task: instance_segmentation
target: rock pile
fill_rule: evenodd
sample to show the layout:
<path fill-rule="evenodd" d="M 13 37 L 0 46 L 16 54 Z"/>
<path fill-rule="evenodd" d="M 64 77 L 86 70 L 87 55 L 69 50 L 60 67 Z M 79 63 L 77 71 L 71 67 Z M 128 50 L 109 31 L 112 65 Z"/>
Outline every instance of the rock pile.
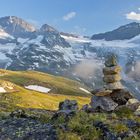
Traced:
<path fill-rule="evenodd" d="M 103 88 L 101 89 L 96 90 L 92 91 L 93 97 L 91 98 L 91 102 L 90 104 L 92 108 L 92 109 L 96 110 L 98 109 L 106 111 L 111 111 L 115 110 L 118 106 L 125 105 L 128 101 L 130 99 L 134 98 L 131 93 L 124 88 L 120 81 L 121 81 L 121 77 L 120 72 L 121 72 L 121 68 L 117 63 L 116 57 L 113 55 L 111 55 L 106 59 L 105 64 L 105 68 L 103 68 L 103 72 L 104 76 L 103 79 L 104 83 L 105 83 Z"/>
<path fill-rule="evenodd" d="M 106 88 L 104 89 L 110 90 L 114 90 L 123 89 L 123 87 L 120 81 L 121 79 L 120 73 L 121 69 L 121 68 L 122 67 L 118 66 L 115 56 L 112 56 L 112 55 L 106 60 L 105 64 L 105 68 L 103 70 L 104 78 L 103 76 L 103 81 L 106 83 L 104 87 Z"/>

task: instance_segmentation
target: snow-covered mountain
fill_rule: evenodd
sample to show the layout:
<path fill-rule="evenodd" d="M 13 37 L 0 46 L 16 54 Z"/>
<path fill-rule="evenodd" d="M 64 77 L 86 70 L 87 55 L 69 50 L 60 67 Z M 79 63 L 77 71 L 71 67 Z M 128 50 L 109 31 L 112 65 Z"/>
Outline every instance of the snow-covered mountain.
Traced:
<path fill-rule="evenodd" d="M 120 32 L 120 35 L 122 30 L 123 37 L 119 40 L 114 39 L 111 41 L 106 41 L 106 38 L 102 39 L 93 40 L 89 38 L 84 37 L 67 33 L 63 33 L 54 28 L 47 24 L 42 25 L 38 30 L 32 25 L 25 21 L 20 18 L 12 16 L 13 17 L 6 17 L 0 18 L 0 68 L 4 68 L 14 70 L 37 70 L 51 73 L 53 74 L 66 76 L 77 80 L 86 84 L 92 88 L 97 87 L 102 85 L 102 69 L 105 57 L 111 53 L 115 53 L 118 57 L 119 62 L 123 69 L 123 74 L 122 72 L 123 79 L 123 83 L 135 93 L 140 98 L 139 94 L 140 88 L 140 78 L 139 74 L 140 68 L 140 33 L 134 30 L 139 28 L 139 24 L 134 23 L 123 26 L 119 28 Z M 125 37 L 126 29 L 127 31 L 127 36 Z M 118 34 L 118 30 L 116 30 L 116 34 Z M 128 38 L 128 33 L 130 35 Z M 134 25 L 136 26 L 134 29 Z M 115 33 L 115 31 L 112 32 Z"/>
<path fill-rule="evenodd" d="M 120 27 L 112 31 L 111 31 L 104 33 L 96 34 L 91 37 L 91 39 L 95 40 L 99 40 L 104 39 L 108 41 L 117 40 L 121 40 L 130 39 L 140 34 L 140 23 L 133 22 L 133 23 L 128 24 Z"/>

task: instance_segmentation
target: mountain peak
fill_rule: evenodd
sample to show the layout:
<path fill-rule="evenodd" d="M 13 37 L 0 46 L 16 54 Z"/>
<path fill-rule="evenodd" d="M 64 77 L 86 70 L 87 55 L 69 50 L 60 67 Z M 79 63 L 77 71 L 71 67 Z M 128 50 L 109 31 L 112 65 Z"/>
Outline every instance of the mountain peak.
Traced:
<path fill-rule="evenodd" d="M 91 38 L 91 39 L 96 40 L 101 40 L 103 39 L 108 41 L 117 40 L 121 40 L 130 39 L 140 34 L 140 23 L 134 22 L 121 26 L 118 28 L 114 30 L 107 32 L 93 35 Z"/>
<path fill-rule="evenodd" d="M 14 16 L 6 16 L 1 18 L 0 19 L 0 25 L 6 32 L 15 37 L 21 37 L 25 38 L 27 37 L 29 33 L 33 32 L 37 29 L 35 27 L 24 20 L 18 17 Z"/>
<path fill-rule="evenodd" d="M 58 32 L 56 29 L 51 26 L 47 24 L 46 24 L 42 25 L 42 27 L 40 29 L 41 32 Z"/>

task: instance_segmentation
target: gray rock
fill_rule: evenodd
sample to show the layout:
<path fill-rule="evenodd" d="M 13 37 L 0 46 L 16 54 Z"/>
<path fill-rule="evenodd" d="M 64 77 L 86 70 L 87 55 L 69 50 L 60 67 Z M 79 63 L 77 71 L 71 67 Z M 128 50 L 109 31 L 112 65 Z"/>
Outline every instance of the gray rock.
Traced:
<path fill-rule="evenodd" d="M 31 119 L 27 118 L 7 118 L 9 119 L 0 120 L 0 128 L 2 128 L 0 132 L 0 140 L 55 140 L 59 139 L 57 137 L 56 130 L 53 125 L 49 124 L 44 124 L 36 120 Z"/>
<path fill-rule="evenodd" d="M 90 104 L 93 109 L 98 109 L 99 108 L 105 111 L 111 111 L 115 110 L 115 108 L 119 105 L 113 101 L 110 97 L 105 97 L 93 96 L 91 99 L 91 103 Z"/>
<path fill-rule="evenodd" d="M 105 62 L 105 66 L 108 67 L 118 66 L 117 65 L 117 63 L 116 56 L 112 54 L 108 56 Z"/>
<path fill-rule="evenodd" d="M 124 88 L 120 82 L 113 82 L 115 83 L 110 83 L 105 85 L 104 88 L 110 90 L 119 90 L 124 89 Z"/>
<path fill-rule="evenodd" d="M 134 113 L 135 115 L 140 116 L 140 104 L 137 109 Z"/>
<path fill-rule="evenodd" d="M 134 98 L 132 94 L 133 93 L 131 93 L 125 89 L 121 89 L 123 90 L 114 90 L 110 95 L 113 101 L 117 103 L 119 105 L 126 105 L 126 104 L 130 98 L 131 99 Z"/>
<path fill-rule="evenodd" d="M 139 101 L 137 99 L 133 98 L 131 99 L 129 99 L 127 103 L 126 104 L 126 105 L 130 105 L 135 103 L 139 103 Z"/>
<path fill-rule="evenodd" d="M 84 104 L 86 105 L 83 105 L 81 110 L 86 111 L 90 110 L 89 109 L 89 105 L 88 104 Z"/>
<path fill-rule="evenodd" d="M 78 109 L 78 104 L 76 100 L 70 100 L 66 99 L 65 101 L 61 102 L 60 101 L 59 108 L 59 112 L 60 110 L 63 111 L 61 110 L 65 111 L 69 111 L 67 112 L 72 111 L 77 111 Z"/>

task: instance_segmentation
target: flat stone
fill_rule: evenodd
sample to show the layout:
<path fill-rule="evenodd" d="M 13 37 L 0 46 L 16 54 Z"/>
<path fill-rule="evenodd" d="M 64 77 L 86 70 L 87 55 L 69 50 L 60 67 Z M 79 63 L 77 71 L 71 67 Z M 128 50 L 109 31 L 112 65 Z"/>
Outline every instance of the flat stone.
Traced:
<path fill-rule="evenodd" d="M 114 55 L 110 55 L 110 57 L 109 55 L 105 62 L 105 66 L 108 67 L 117 66 L 117 61 L 115 56 Z"/>
<path fill-rule="evenodd" d="M 91 103 L 90 104 L 92 108 L 96 110 L 97 109 L 101 109 L 105 111 L 109 111 L 107 112 L 115 110 L 115 108 L 119 105 L 113 101 L 110 97 L 103 97 L 97 96 L 93 96 L 91 99 Z"/>
<path fill-rule="evenodd" d="M 121 70 L 121 67 L 119 66 L 115 66 L 111 67 L 107 67 L 103 68 L 103 71 L 104 75 L 117 74 L 119 74 Z"/>
<path fill-rule="evenodd" d="M 112 83 L 117 82 L 121 80 L 121 76 L 119 74 L 116 74 L 112 75 L 106 75 L 103 77 L 103 81 L 107 83 Z"/>
<path fill-rule="evenodd" d="M 112 92 L 112 90 L 108 90 L 103 89 L 99 90 L 98 92 L 96 92 L 95 96 L 106 96 L 111 94 Z"/>
<path fill-rule="evenodd" d="M 112 83 L 109 83 L 104 86 L 105 89 L 110 90 L 120 90 L 124 88 L 120 82 L 116 82 Z"/>

